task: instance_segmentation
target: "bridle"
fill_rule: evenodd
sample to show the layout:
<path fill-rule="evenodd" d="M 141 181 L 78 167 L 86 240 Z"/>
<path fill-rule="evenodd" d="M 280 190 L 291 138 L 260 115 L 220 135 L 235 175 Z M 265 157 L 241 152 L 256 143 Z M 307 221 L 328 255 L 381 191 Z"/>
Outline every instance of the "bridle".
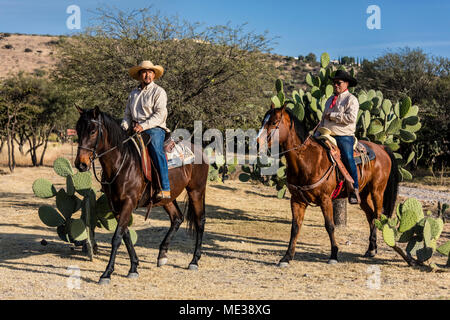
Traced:
<path fill-rule="evenodd" d="M 90 122 L 97 124 L 97 136 L 94 148 L 90 148 L 79 145 L 77 149 L 82 149 L 90 151 L 92 153 L 89 158 L 96 180 L 100 183 L 104 185 L 111 185 L 116 179 L 122 168 L 124 164 L 128 154 L 126 152 L 119 168 L 115 174 L 111 181 L 107 182 L 108 181 L 101 181 L 97 176 L 94 161 L 100 158 L 106 154 L 114 150 L 118 147 L 117 145 L 111 148 L 100 154 L 97 154 L 97 149 L 101 138 L 103 138 L 103 125 L 102 118 L 103 117 L 99 116 L 99 120 L 91 119 L 90 118 Z M 133 138 L 136 134 L 135 134 L 126 139 L 122 142 L 123 144 L 127 142 Z"/>

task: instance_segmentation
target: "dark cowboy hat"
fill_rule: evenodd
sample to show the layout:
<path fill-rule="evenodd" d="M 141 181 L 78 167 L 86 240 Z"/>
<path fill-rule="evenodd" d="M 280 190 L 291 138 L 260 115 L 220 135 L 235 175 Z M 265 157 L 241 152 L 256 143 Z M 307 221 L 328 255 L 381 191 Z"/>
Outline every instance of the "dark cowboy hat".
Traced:
<path fill-rule="evenodd" d="M 335 72 L 335 76 L 331 79 L 334 81 L 335 80 L 341 80 L 345 81 L 349 83 L 349 87 L 353 87 L 357 85 L 357 80 L 347 73 L 346 71 L 342 70 L 338 70 Z"/>

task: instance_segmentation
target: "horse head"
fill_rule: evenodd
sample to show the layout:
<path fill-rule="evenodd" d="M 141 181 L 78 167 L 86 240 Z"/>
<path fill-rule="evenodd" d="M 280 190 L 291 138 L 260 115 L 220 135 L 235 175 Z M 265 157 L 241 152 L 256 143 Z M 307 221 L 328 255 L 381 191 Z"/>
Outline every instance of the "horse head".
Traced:
<path fill-rule="evenodd" d="M 92 162 L 95 158 L 97 153 L 102 146 L 102 138 L 101 140 L 102 133 L 101 112 L 97 106 L 93 109 L 85 110 L 76 105 L 76 107 L 80 114 L 80 118 L 77 122 L 76 127 L 78 139 L 78 148 L 75 163 L 76 168 L 81 172 L 89 170 Z"/>
<path fill-rule="evenodd" d="M 281 145 L 287 140 L 289 133 L 291 120 L 287 110 L 286 109 L 286 104 L 281 107 L 276 108 L 272 102 L 271 107 L 266 113 L 263 119 L 261 128 L 257 136 L 257 144 L 261 152 L 271 147 L 274 141 Z"/>

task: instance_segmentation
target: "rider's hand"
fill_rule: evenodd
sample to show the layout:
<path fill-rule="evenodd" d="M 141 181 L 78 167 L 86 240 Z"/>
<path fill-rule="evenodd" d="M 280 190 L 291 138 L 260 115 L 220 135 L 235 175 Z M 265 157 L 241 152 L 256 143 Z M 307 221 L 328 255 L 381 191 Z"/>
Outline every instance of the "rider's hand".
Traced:
<path fill-rule="evenodd" d="M 143 131 L 143 129 L 141 125 L 137 124 L 136 124 L 133 129 L 135 133 L 136 132 L 139 133 Z"/>

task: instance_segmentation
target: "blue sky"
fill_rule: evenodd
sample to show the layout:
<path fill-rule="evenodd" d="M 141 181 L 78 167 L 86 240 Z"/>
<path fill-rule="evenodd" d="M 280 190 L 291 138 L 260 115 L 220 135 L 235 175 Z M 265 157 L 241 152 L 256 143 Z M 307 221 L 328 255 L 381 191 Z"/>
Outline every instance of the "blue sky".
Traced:
<path fill-rule="evenodd" d="M 378 0 L 317 1 L 289 0 L 280 1 L 258 0 L 230 0 L 226 1 L 202 0 L 111 0 L 107 1 L 87 0 L 0 0 L 0 32 L 61 35 L 73 33 L 66 26 L 66 21 L 69 16 L 66 12 L 68 5 L 78 5 L 81 10 L 81 31 L 90 24 L 92 16 L 90 10 L 107 5 L 125 9 L 141 8 L 151 5 L 165 15 L 169 16 L 176 15 L 191 22 L 201 22 L 207 25 L 216 25 L 229 23 L 236 25 L 247 23 L 246 30 L 262 33 L 267 29 L 271 37 L 278 37 L 271 52 L 291 56 L 305 55 L 312 52 L 319 56 L 324 51 L 330 53 L 332 59 L 345 55 L 371 59 L 383 54 L 388 50 L 395 50 L 400 47 L 422 48 L 425 52 L 432 55 L 450 58 L 450 1 L 429 0 L 425 1 L 414 0 L 410 1 Z M 365 12 L 370 5 L 377 5 L 380 9 L 381 29 L 370 30 L 367 26 L 367 20 L 372 14 Z"/>

